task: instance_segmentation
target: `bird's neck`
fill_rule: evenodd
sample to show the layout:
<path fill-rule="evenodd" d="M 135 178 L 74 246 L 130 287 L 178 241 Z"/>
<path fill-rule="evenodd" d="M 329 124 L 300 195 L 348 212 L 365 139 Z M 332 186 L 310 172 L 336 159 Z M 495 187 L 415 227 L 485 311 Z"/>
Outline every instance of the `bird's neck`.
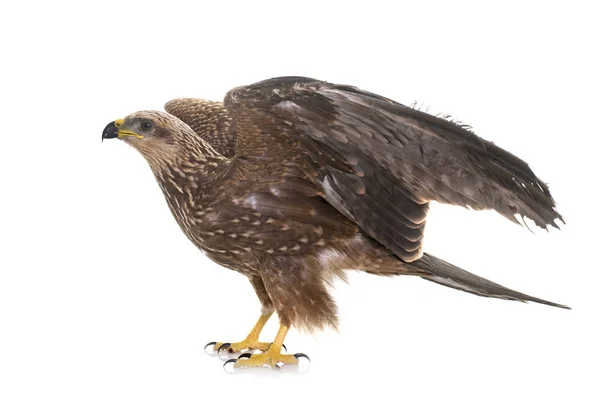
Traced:
<path fill-rule="evenodd" d="M 188 197 L 195 197 L 206 192 L 215 186 L 213 183 L 226 172 L 231 161 L 218 153 L 205 141 L 192 131 L 190 130 L 167 146 L 162 146 L 158 152 L 153 148 L 140 150 L 148 162 L 159 184 L 167 196 L 176 196 L 184 194 Z"/>

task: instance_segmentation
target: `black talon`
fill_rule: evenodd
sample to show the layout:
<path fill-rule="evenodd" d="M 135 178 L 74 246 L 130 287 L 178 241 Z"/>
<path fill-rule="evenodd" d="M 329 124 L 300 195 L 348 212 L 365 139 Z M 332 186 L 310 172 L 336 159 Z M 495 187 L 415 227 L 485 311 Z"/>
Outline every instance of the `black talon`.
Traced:
<path fill-rule="evenodd" d="M 298 353 L 294 354 L 294 356 L 297 360 L 298 359 L 302 357 L 306 358 L 309 362 L 311 361 L 309 357 L 306 354 L 302 353 Z"/>
<path fill-rule="evenodd" d="M 216 345 L 217 342 L 209 342 L 204 348 L 205 351 L 207 347 Z"/>
<path fill-rule="evenodd" d="M 229 348 L 231 345 L 231 343 L 223 343 L 217 350 L 218 353 L 222 350 Z"/>
<path fill-rule="evenodd" d="M 244 358 L 250 358 L 252 355 L 252 353 L 244 353 L 240 355 L 237 359 L 238 360 Z"/>
<path fill-rule="evenodd" d="M 223 365 L 224 370 L 225 368 L 225 366 L 229 363 L 233 362 L 234 363 L 238 360 L 236 359 L 231 359 L 227 360 Z"/>

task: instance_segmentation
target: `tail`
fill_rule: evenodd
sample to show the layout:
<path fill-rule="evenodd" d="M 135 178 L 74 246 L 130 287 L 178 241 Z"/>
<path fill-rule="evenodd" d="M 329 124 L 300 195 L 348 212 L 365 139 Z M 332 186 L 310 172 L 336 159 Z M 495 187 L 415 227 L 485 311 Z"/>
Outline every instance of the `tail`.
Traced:
<path fill-rule="evenodd" d="M 481 296 L 499 298 L 509 300 L 516 300 L 524 302 L 529 301 L 570 310 L 569 306 L 548 301 L 509 289 L 505 287 L 471 273 L 436 257 L 425 253 L 420 259 L 411 263 L 411 265 L 431 273 L 432 275 L 422 276 L 422 278 L 445 286 Z"/>

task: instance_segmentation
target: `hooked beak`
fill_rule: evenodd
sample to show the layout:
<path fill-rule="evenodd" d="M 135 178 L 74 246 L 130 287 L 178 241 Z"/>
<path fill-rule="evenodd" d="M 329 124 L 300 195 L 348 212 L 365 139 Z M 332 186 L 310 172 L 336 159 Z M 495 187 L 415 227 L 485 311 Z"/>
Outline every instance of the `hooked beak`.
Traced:
<path fill-rule="evenodd" d="M 144 137 L 132 131 L 120 128 L 124 123 L 124 119 L 119 119 L 109 123 L 104 129 L 102 135 L 102 141 L 105 139 L 119 138 L 131 136 L 141 139 Z"/>

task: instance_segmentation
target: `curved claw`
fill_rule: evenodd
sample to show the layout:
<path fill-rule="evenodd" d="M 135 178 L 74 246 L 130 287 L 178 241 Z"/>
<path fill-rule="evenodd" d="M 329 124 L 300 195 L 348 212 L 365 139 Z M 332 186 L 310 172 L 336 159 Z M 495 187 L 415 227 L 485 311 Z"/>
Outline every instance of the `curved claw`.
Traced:
<path fill-rule="evenodd" d="M 224 343 L 217 349 L 217 353 L 221 352 L 221 350 L 223 350 L 228 349 L 231 345 L 231 343 Z"/>
<path fill-rule="evenodd" d="M 234 363 L 238 360 L 236 359 L 230 359 L 226 361 L 223 365 L 223 369 L 225 369 L 226 365 L 229 363 Z"/>
<path fill-rule="evenodd" d="M 207 347 L 216 345 L 217 342 L 209 342 L 204 348 L 205 351 Z"/>
<path fill-rule="evenodd" d="M 285 349 L 286 353 L 288 351 L 286 346 L 284 345 L 286 344 L 282 344 L 283 349 Z"/>
<path fill-rule="evenodd" d="M 306 358 L 309 362 L 311 361 L 309 357 L 306 354 L 302 353 L 298 353 L 294 354 L 294 356 L 297 360 L 298 359 L 303 357 Z"/>
<path fill-rule="evenodd" d="M 252 355 L 252 353 L 244 353 L 240 355 L 237 359 L 238 360 L 244 358 L 250 358 Z"/>

